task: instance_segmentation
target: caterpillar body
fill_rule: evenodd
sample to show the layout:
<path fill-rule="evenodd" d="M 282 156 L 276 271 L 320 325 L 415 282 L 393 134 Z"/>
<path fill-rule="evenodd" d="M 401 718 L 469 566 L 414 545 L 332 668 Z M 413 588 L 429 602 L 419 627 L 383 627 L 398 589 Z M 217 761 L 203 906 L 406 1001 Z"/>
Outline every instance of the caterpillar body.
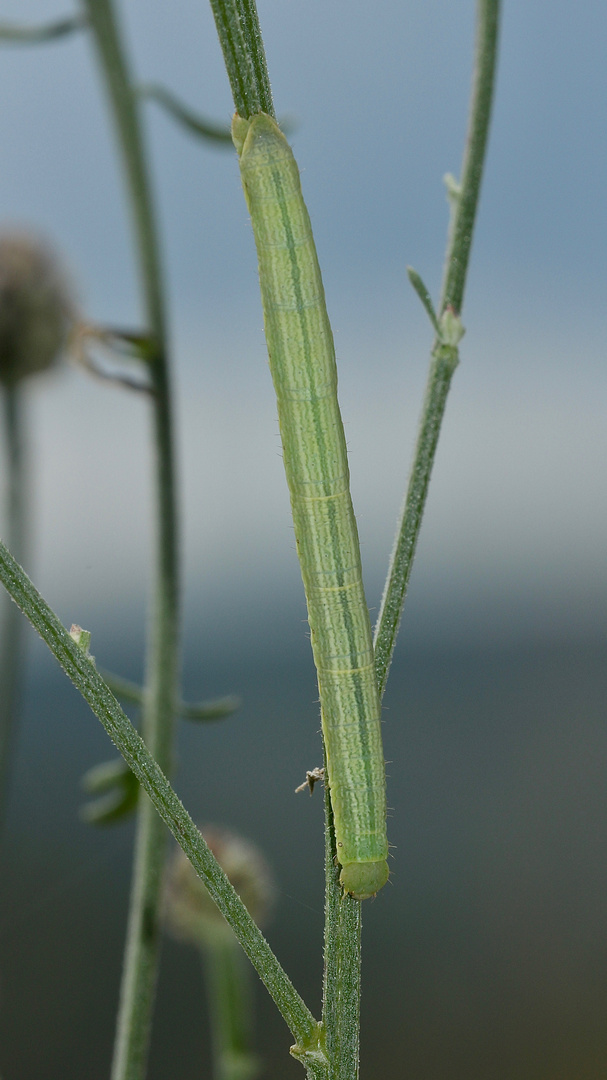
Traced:
<path fill-rule="evenodd" d="M 318 677 L 322 720 L 341 881 L 344 891 L 361 900 L 375 894 L 388 879 L 386 820 L 385 768 L 380 727 L 380 703 L 375 674 L 371 627 L 363 587 L 358 535 L 351 501 L 345 437 L 337 397 L 337 375 L 333 338 L 326 310 L 324 291 L 308 214 L 302 195 L 299 172 L 289 145 L 274 120 L 264 113 L 245 120 L 235 115 L 232 130 L 257 249 L 265 329 L 271 371 L 277 397 L 279 421 L 299 558 L 306 596 L 313 651 Z"/>

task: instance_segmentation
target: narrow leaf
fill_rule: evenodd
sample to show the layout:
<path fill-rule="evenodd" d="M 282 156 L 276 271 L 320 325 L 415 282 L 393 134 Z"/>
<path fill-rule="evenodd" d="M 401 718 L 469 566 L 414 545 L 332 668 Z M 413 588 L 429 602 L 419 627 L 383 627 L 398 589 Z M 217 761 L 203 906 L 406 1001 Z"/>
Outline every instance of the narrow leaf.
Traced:
<path fill-rule="evenodd" d="M 179 702 L 176 707 L 176 715 L 191 721 L 202 722 L 213 721 L 225 718 L 235 712 L 241 705 L 240 699 L 234 695 L 228 695 L 222 698 L 194 703 Z M 103 670 L 102 675 L 106 683 L 117 698 L 128 704 L 142 705 L 143 700 L 143 689 L 138 684 L 109 672 Z"/>
<path fill-rule="evenodd" d="M 78 15 L 71 17 L 67 17 L 50 23 L 32 27 L 0 22 L 0 41 L 18 44 L 37 44 L 55 40 L 68 36 L 74 32 L 79 31 L 87 27 L 89 21 L 85 15 Z"/>
<path fill-rule="evenodd" d="M 181 718 L 197 722 L 208 722 L 222 719 L 234 713 L 242 704 L 238 697 L 230 695 L 222 698 L 190 704 L 182 702 L 178 705 L 178 714 Z"/>
<path fill-rule="evenodd" d="M 181 102 L 172 92 L 157 84 L 146 84 L 137 88 L 138 95 L 145 99 L 154 101 L 173 117 L 186 131 L 200 138 L 227 146 L 232 147 L 232 139 L 229 127 L 215 123 L 195 112 Z"/>
<path fill-rule="evenodd" d="M 409 265 L 407 271 L 408 277 L 422 304 L 437 334 L 440 336 L 439 324 L 429 291 L 420 275 Z"/>

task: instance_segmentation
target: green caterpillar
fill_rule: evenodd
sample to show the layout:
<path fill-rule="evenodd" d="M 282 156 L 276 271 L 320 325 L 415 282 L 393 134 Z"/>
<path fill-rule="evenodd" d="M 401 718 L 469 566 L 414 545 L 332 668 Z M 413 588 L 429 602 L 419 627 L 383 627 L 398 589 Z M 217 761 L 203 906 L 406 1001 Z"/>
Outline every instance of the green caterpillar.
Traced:
<path fill-rule="evenodd" d="M 270 115 L 258 114 L 247 121 L 235 115 L 231 131 L 239 156 L 242 181 L 256 241 L 267 347 L 277 399 L 286 475 L 290 492 L 296 540 L 306 596 L 314 657 L 318 675 L 323 727 L 341 881 L 344 891 L 361 900 L 375 894 L 388 880 L 386 821 L 385 767 L 380 726 L 380 703 L 375 674 L 370 620 L 363 589 L 358 534 L 350 496 L 346 444 L 337 397 L 337 375 L 333 340 L 309 217 L 302 197 L 299 171 L 287 141 Z"/>

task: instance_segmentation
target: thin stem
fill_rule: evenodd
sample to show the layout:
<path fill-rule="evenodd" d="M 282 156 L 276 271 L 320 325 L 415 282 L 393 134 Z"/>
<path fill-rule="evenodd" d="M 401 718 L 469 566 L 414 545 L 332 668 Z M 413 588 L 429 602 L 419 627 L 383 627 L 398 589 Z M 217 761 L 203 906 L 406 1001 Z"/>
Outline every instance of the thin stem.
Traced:
<path fill-rule="evenodd" d="M 398 528 L 374 637 L 376 668 L 380 694 L 384 692 L 409 581 L 439 435 L 452 375 L 457 363 L 457 349 L 446 348 L 438 336 L 433 348 L 427 385 L 412 469 L 405 501 Z M 468 133 L 462 171 L 462 179 L 447 247 L 444 281 L 439 309 L 441 315 L 449 308 L 460 314 L 486 151 L 494 86 L 497 51 L 500 0 L 478 0 L 475 63 Z"/>
<path fill-rule="evenodd" d="M 462 308 L 467 272 L 484 166 L 489 132 L 494 91 L 499 30 L 500 0 L 478 0 L 475 51 L 475 62 L 467 138 L 463 161 L 457 208 L 445 261 L 445 272 L 439 309 L 441 313 L 450 306 L 459 314 Z"/>
<path fill-rule="evenodd" d="M 257 971 L 298 1043 L 294 1053 L 305 1061 L 306 1054 L 322 1061 L 319 1026 L 292 984 L 261 933 L 157 763 L 103 680 L 89 656 L 78 646 L 0 540 L 0 580 L 54 655 L 68 676 L 83 696 L 132 770 L 163 820 L 190 861 Z"/>
<path fill-rule="evenodd" d="M 113 115 L 128 186 L 147 325 L 155 345 L 149 361 L 153 395 L 153 415 L 155 448 L 157 541 L 154 580 L 154 598 L 146 662 L 146 690 L 142 722 L 143 736 L 154 758 L 165 772 L 171 773 L 174 705 L 178 697 L 178 582 L 177 521 L 170 391 L 166 346 L 165 319 L 158 244 L 136 94 L 118 31 L 112 0 L 83 0 L 90 22 Z M 111 1080 L 141 1080 L 145 1071 L 159 953 L 159 913 L 162 874 L 166 847 L 166 833 L 151 804 L 144 797 L 139 807 L 126 950 Z"/>
<path fill-rule="evenodd" d="M 359 1040 L 360 1018 L 362 903 L 345 894 L 339 883 L 339 871 L 326 759 L 325 754 L 325 779 L 324 794 L 325 816 L 325 926 L 324 949 L 323 1019 L 330 1080 L 356 1080 L 359 1074 Z"/>
<path fill-rule="evenodd" d="M 275 116 L 264 49 L 255 0 L 211 0 L 211 5 L 230 83 L 236 110 L 240 116 L 246 119 L 260 111 Z"/>
<path fill-rule="evenodd" d="M 254 1080 L 260 1071 L 261 1063 L 251 1050 L 252 1010 L 249 976 L 240 948 L 234 939 L 218 933 L 216 940 L 206 942 L 202 950 L 211 1016 L 211 1031 L 214 1063 L 213 1080 Z"/>
<path fill-rule="evenodd" d="M 376 671 L 380 695 L 383 696 L 398 632 L 425 505 L 436 449 L 452 376 L 456 365 L 433 352 L 431 360 L 425 396 L 408 488 L 394 546 L 374 637 Z"/>
<path fill-rule="evenodd" d="M 339 882 L 328 774 L 325 754 L 325 863 L 326 885 L 325 932 L 325 962 L 323 1008 L 323 1034 L 326 1050 L 320 1055 L 307 1055 L 306 1067 L 310 1080 L 354 1080 L 358 1075 L 361 915 L 361 903 L 344 895 Z M 244 119 L 260 111 L 274 115 L 254 0 L 211 0 L 237 111 Z M 248 8 L 248 21 L 241 18 L 244 8 Z M 239 46 L 235 49 L 234 42 L 240 33 Z"/>
<path fill-rule="evenodd" d="M 6 510 L 6 535 L 9 545 L 20 562 L 28 562 L 29 486 L 28 479 L 23 386 L 19 383 L 7 383 L 2 389 L 6 443 L 6 466 L 7 487 Z M 2 597 L 2 636 L 0 642 L 0 823 L 5 815 L 10 767 L 10 758 L 14 734 L 18 692 L 23 661 L 23 622 L 16 607 L 6 594 Z"/>

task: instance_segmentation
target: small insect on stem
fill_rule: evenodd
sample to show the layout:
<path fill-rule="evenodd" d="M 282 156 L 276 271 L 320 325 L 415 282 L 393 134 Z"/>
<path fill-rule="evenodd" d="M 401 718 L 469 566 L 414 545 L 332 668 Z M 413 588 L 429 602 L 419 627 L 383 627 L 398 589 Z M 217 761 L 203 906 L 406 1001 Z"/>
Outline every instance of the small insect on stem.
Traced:
<path fill-rule="evenodd" d="M 297 787 L 296 786 L 295 793 L 297 794 L 305 790 L 308 790 L 310 795 L 313 794 L 316 783 L 320 781 L 324 781 L 324 768 L 320 767 L 315 767 L 314 769 L 306 771 L 306 778 L 304 782 Z"/>
<path fill-rule="evenodd" d="M 303 200 L 298 168 L 286 139 L 272 118 L 262 113 L 247 120 L 235 115 L 231 131 L 240 160 L 241 176 L 256 242 L 268 354 L 277 398 L 279 420 L 298 551 L 306 596 L 313 651 L 318 677 L 329 784 L 342 886 L 346 892 L 361 900 L 375 894 L 388 880 L 386 820 L 385 768 L 380 727 L 380 704 L 375 675 L 370 620 L 364 593 L 357 528 L 350 495 L 345 436 L 337 398 L 337 376 L 333 338 L 327 314 L 323 286 L 308 213 Z"/>

